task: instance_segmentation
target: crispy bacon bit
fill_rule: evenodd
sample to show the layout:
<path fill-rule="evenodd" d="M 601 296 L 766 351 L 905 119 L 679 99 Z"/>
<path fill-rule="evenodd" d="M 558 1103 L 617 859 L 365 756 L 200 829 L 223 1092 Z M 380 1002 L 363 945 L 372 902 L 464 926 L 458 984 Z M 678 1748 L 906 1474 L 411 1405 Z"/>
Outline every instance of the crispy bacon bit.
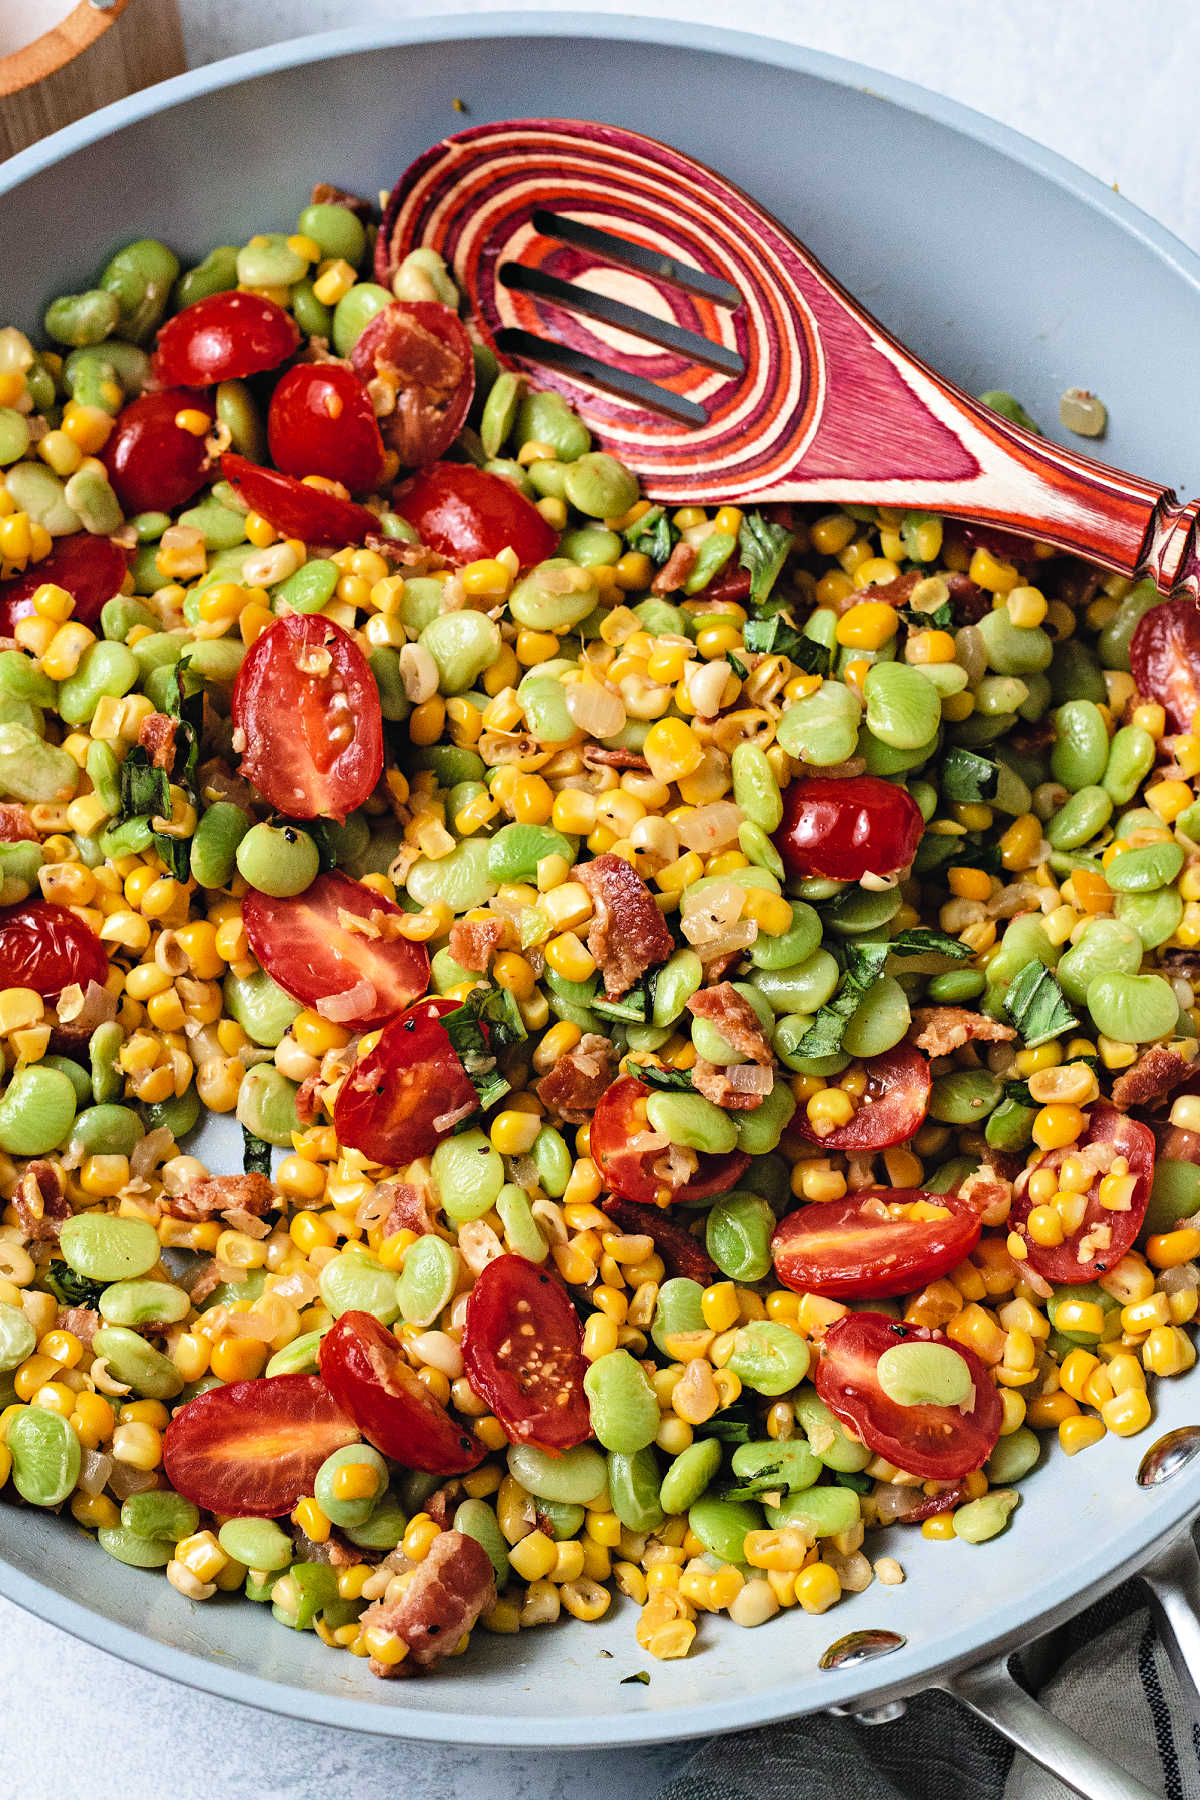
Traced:
<path fill-rule="evenodd" d="M 224 1276 L 220 1266 L 214 1257 L 203 1264 L 189 1291 L 189 1296 L 193 1307 L 198 1307 L 223 1283 Z"/>
<path fill-rule="evenodd" d="M 674 546 L 667 561 L 652 581 L 651 592 L 660 595 L 676 591 L 683 586 L 697 559 L 696 548 L 681 540 Z"/>
<path fill-rule="evenodd" d="M 959 1483 L 927 1498 L 915 1501 L 913 1505 L 896 1515 L 896 1522 L 903 1524 L 915 1524 L 956 1508 L 966 1496 L 967 1488 Z"/>
<path fill-rule="evenodd" d="M 171 1216 L 189 1222 L 200 1222 L 233 1211 L 242 1211 L 259 1218 L 274 1202 L 276 1195 L 273 1183 L 260 1173 L 250 1172 L 245 1174 L 210 1177 L 191 1182 L 183 1193 L 176 1195 L 163 1194 L 162 1209 Z"/>
<path fill-rule="evenodd" d="M 26 807 L 19 803 L 0 803 L 0 842 L 37 841 L 39 834 Z"/>
<path fill-rule="evenodd" d="M 648 968 L 672 955 L 674 940 L 644 881 L 624 859 L 607 852 L 576 869 L 576 878 L 584 885 L 593 900 L 594 914 L 588 933 L 588 948 L 603 973 L 606 996 L 610 999 L 621 997 Z"/>
<path fill-rule="evenodd" d="M 291 1532 L 297 1562 L 319 1562 L 336 1569 L 341 1569 L 353 1566 L 364 1560 L 358 1549 L 347 1544 L 335 1531 L 326 1539 L 320 1542 L 313 1540 L 297 1525 L 293 1524 Z"/>
<path fill-rule="evenodd" d="M 1142 1054 L 1134 1064 L 1114 1080 L 1112 1092 L 1113 1104 L 1123 1110 L 1150 1105 L 1169 1094 L 1195 1073 L 1196 1065 L 1177 1051 L 1164 1045 L 1154 1045 Z"/>
<path fill-rule="evenodd" d="M 458 921 L 451 926 L 449 934 L 449 951 L 451 958 L 462 967 L 473 972 L 486 973 L 492 954 L 502 946 L 509 934 L 508 922 L 502 919 L 490 919 L 476 922 Z"/>
<path fill-rule="evenodd" d="M 716 1267 L 702 1245 L 683 1227 L 667 1219 L 660 1209 L 613 1195 L 604 1200 L 602 1209 L 625 1234 L 651 1237 L 669 1275 L 694 1280 L 705 1285 L 718 1278 Z"/>
<path fill-rule="evenodd" d="M 451 1479 L 435 1490 L 426 1500 L 422 1508 L 444 1532 L 449 1529 L 454 1510 L 463 1493 L 462 1482 L 456 1479 Z"/>
<path fill-rule="evenodd" d="M 318 1073 L 307 1077 L 299 1086 L 295 1099 L 296 1116 L 300 1124 L 307 1125 L 312 1123 L 318 1110 L 318 1090 L 322 1084 L 322 1077 Z"/>
<path fill-rule="evenodd" d="M 314 185 L 311 195 L 311 204 L 339 206 L 351 212 L 364 223 L 370 220 L 375 210 L 371 201 L 352 194 L 328 182 L 319 182 Z"/>
<path fill-rule="evenodd" d="M 754 1010 L 730 983 L 722 981 L 691 996 L 687 1003 L 688 1010 L 696 1017 L 709 1021 L 731 1047 L 755 1063 L 769 1070 L 773 1065 L 773 1053 Z"/>
<path fill-rule="evenodd" d="M 55 1166 L 47 1161 L 38 1160 L 29 1163 L 13 1194 L 13 1203 L 26 1242 L 57 1242 L 60 1226 L 72 1216 L 72 1209 L 64 1194 L 61 1178 Z"/>
<path fill-rule="evenodd" d="M 377 1628 L 398 1637 L 408 1646 L 408 1656 L 398 1664 L 387 1665 L 372 1657 L 368 1667 L 381 1678 L 396 1675 L 411 1665 L 427 1667 L 453 1652 L 464 1634 L 469 1632 L 496 1592 L 493 1567 L 486 1553 L 474 1539 L 456 1531 L 444 1531 L 434 1541 L 424 1560 L 416 1566 L 404 1591 L 396 1601 L 376 1600 L 361 1617 L 363 1629 Z"/>
<path fill-rule="evenodd" d="M 164 713 L 154 712 L 147 716 L 140 724 L 138 742 L 149 754 L 152 766 L 157 770 L 170 771 L 174 762 L 177 721 Z"/>
<path fill-rule="evenodd" d="M 536 1084 L 537 1095 L 547 1107 L 568 1123 L 581 1124 L 590 1119 L 601 1096 L 610 1082 L 613 1048 L 609 1040 L 595 1033 L 586 1033 L 575 1048 L 560 1059 L 553 1069 Z"/>
<path fill-rule="evenodd" d="M 59 1307 L 56 1323 L 58 1329 L 71 1332 L 86 1348 L 90 1347 L 96 1332 L 102 1325 L 101 1315 L 93 1309 L 82 1307 Z"/>
<path fill-rule="evenodd" d="M 396 1180 L 379 1184 L 375 1192 L 377 1198 L 390 1198 L 390 1206 L 384 1218 L 383 1231 L 384 1239 L 401 1230 L 410 1230 L 420 1237 L 437 1229 L 432 1199 L 428 1190 L 406 1182 Z"/>
<path fill-rule="evenodd" d="M 858 604 L 865 600 L 879 601 L 897 608 L 908 603 L 919 583 L 928 578 L 919 570 L 913 570 L 890 581 L 870 584 L 848 596 L 848 604 Z"/>
<path fill-rule="evenodd" d="M 946 1055 L 971 1041 L 1000 1042 L 1010 1040 L 1016 1036 L 1013 1028 L 965 1008 L 952 1006 L 914 1008 L 913 1021 L 916 1033 L 911 1040 L 915 1047 L 934 1057 Z"/>
<path fill-rule="evenodd" d="M 582 747 L 581 754 L 584 762 L 590 767 L 606 766 L 625 770 L 648 771 L 649 765 L 646 758 L 641 753 L 623 748 L 608 748 L 589 742 Z"/>
<path fill-rule="evenodd" d="M 961 627 L 975 624 L 991 610 L 991 596 L 963 572 L 952 572 L 944 577 L 948 587 L 954 625 Z"/>
<path fill-rule="evenodd" d="M 713 1103 L 729 1111 L 743 1111 L 754 1110 L 763 1103 L 773 1086 L 773 1071 L 755 1063 L 746 1063 L 727 1066 L 717 1065 L 699 1057 L 691 1070 L 693 1088 Z"/>

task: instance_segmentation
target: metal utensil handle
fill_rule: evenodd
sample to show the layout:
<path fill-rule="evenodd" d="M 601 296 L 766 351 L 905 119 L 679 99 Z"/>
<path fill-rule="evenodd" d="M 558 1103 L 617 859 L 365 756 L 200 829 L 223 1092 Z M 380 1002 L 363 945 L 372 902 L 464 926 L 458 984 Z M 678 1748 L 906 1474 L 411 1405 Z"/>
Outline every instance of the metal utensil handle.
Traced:
<path fill-rule="evenodd" d="M 1084 1800 L 1162 1800 L 1158 1796 L 1100 1753 L 1025 1692 L 1007 1668 L 1007 1658 L 1001 1658 L 947 1678 L 943 1687 Z"/>
<path fill-rule="evenodd" d="M 1150 1590 L 1153 1611 L 1173 1667 L 1195 1710 L 1200 1700 L 1200 1558 L 1189 1529 L 1141 1571 L 1141 1578 Z"/>

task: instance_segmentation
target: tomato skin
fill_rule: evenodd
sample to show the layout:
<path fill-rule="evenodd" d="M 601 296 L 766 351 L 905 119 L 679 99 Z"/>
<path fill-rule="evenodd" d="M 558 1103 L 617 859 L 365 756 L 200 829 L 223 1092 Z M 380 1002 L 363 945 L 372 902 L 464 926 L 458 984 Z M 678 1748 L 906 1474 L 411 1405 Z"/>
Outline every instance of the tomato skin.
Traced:
<path fill-rule="evenodd" d="M 380 475 L 385 451 L 368 392 L 356 375 L 342 364 L 333 362 L 325 364 L 298 364 L 284 374 L 273 392 L 268 415 L 268 440 L 271 457 L 279 470 L 296 478 L 315 474 L 337 481 L 355 492 L 372 488 Z"/>
<path fill-rule="evenodd" d="M 350 1068 L 334 1102 L 334 1122 L 339 1140 L 385 1166 L 398 1167 L 430 1154 L 451 1131 L 435 1127 L 434 1120 L 476 1100 L 476 1092 L 439 1021 L 458 1004 L 442 996 L 431 996 L 419 1001 L 384 1029 L 375 1048 Z"/>
<path fill-rule="evenodd" d="M 163 1469 L 175 1490 L 206 1510 L 230 1516 L 276 1517 L 289 1513 L 301 1497 L 312 1493 L 312 1482 L 324 1459 L 335 1450 L 359 1441 L 359 1431 L 317 1375 L 289 1374 L 248 1380 L 208 1390 L 175 1413 L 163 1437 Z"/>
<path fill-rule="evenodd" d="M 81 531 L 55 540 L 47 556 L 32 564 L 21 574 L 0 583 L 0 635 L 11 636 L 15 622 L 33 613 L 33 595 L 42 584 L 53 583 L 64 588 L 76 601 L 71 617 L 91 629 L 97 625 L 104 604 L 119 593 L 128 565 L 127 553 L 107 538 Z"/>
<path fill-rule="evenodd" d="M 812 1292 L 834 1299 L 878 1298 L 911 1293 L 960 1264 L 977 1244 L 981 1231 L 979 1214 L 969 1203 L 956 1197 L 908 1189 L 862 1190 L 839 1200 L 802 1206 L 781 1219 L 772 1239 L 772 1254 L 778 1279 L 796 1292 Z M 946 1208 L 951 1217 L 941 1220 L 886 1219 L 863 1211 L 868 1203 L 905 1206 L 921 1201 Z"/>
<path fill-rule="evenodd" d="M 279 812 L 300 819 L 332 817 L 340 822 L 370 796 L 383 770 L 382 716 L 377 685 L 357 643 L 339 626 L 317 615 L 287 614 L 268 627 L 249 650 L 238 673 L 232 696 L 232 720 L 246 740 L 240 771 Z M 301 666 L 305 660 L 327 651 L 328 667 L 312 671 Z M 330 742 L 333 729 L 350 733 L 344 744 Z"/>
<path fill-rule="evenodd" d="M 922 814 L 909 794 L 895 784 L 874 776 L 865 775 L 845 778 L 813 776 L 794 780 L 784 792 L 784 819 L 772 838 L 790 877 L 816 877 L 859 882 L 867 872 L 884 878 L 910 866 L 924 829 Z"/>
<path fill-rule="evenodd" d="M 652 1091 L 639 1080 L 625 1075 L 609 1085 L 599 1100 L 592 1121 L 590 1138 L 591 1154 L 607 1187 L 625 1198 L 651 1205 L 666 1184 L 651 1168 L 652 1161 L 664 1154 L 661 1147 L 648 1152 L 637 1149 L 636 1136 L 649 1130 L 641 1108 Z M 672 1189 L 671 1201 L 699 1200 L 730 1191 L 749 1165 L 750 1157 L 740 1150 L 722 1154 L 698 1153 L 698 1166 L 694 1176 Z"/>
<path fill-rule="evenodd" d="M 1200 602 L 1184 596 L 1155 604 L 1139 621 L 1130 644 L 1130 666 L 1140 694 L 1162 705 L 1167 714 L 1168 732 L 1191 733 L 1195 717 L 1200 711 Z"/>
<path fill-rule="evenodd" d="M 339 872 L 322 873 L 301 895 L 286 898 L 272 897 L 251 888 L 242 902 L 242 917 L 251 950 L 274 980 L 295 998 L 312 1007 L 334 995 L 347 995 L 363 979 L 374 988 L 374 1000 L 365 997 L 354 1012 L 338 1013 L 338 1023 L 356 1029 L 370 1028 L 402 1011 L 427 990 L 431 964 L 427 947 L 399 936 L 374 938 L 346 929 L 338 914 L 349 913 L 362 920 L 403 918 L 403 910 L 373 890 Z"/>
<path fill-rule="evenodd" d="M 807 1140 L 837 1151 L 859 1152 L 889 1148 L 910 1138 L 925 1118 L 932 1083 L 927 1058 L 912 1046 L 903 1042 L 890 1051 L 862 1062 L 869 1083 L 852 1119 L 828 1135 L 819 1136 L 802 1113 L 796 1115 L 796 1127 Z"/>
<path fill-rule="evenodd" d="M 436 463 L 396 489 L 394 508 L 415 527 L 423 543 L 459 565 L 497 556 L 506 546 L 514 550 L 522 569 L 555 555 L 558 535 L 511 482 L 468 464 Z"/>
<path fill-rule="evenodd" d="M 1111 1143 L 1113 1156 L 1124 1155 L 1137 1182 L 1129 1209 L 1120 1211 L 1105 1209 L 1098 1196 L 1103 1173 L 1096 1175 L 1088 1192 L 1088 1203 L 1079 1230 L 1060 1245 L 1049 1247 L 1036 1244 L 1027 1233 L 1027 1220 L 1033 1206 L 1028 1190 L 1028 1177 L 1038 1168 L 1057 1168 L 1078 1146 L 1045 1152 L 1019 1179 L 1008 1224 L 1009 1231 L 1018 1233 L 1025 1240 L 1028 1264 L 1036 1273 L 1057 1284 L 1076 1285 L 1089 1282 L 1113 1267 L 1135 1242 L 1147 1211 L 1155 1164 L 1155 1138 L 1151 1128 L 1103 1103 L 1093 1106 L 1081 1144 Z M 1107 1225 L 1112 1236 L 1109 1246 L 1089 1260 L 1081 1262 L 1074 1247 L 1097 1225 Z"/>
<path fill-rule="evenodd" d="M 151 367 L 158 382 L 187 387 L 200 388 L 274 369 L 299 347 L 301 338 L 298 326 L 285 310 L 264 296 L 229 290 L 197 300 L 169 319 L 158 332 Z"/>
<path fill-rule="evenodd" d="M 477 1467 L 486 1454 L 484 1446 L 439 1404 L 404 1358 L 396 1338 L 371 1314 L 360 1311 L 344 1312 L 321 1340 L 319 1358 L 321 1375 L 331 1395 L 355 1423 L 361 1432 L 382 1454 L 411 1468 L 440 1475 L 461 1475 Z"/>
<path fill-rule="evenodd" d="M 305 485 L 293 476 L 262 467 L 233 452 L 226 451 L 221 458 L 222 473 L 249 506 L 264 517 L 282 536 L 302 539 L 309 545 L 342 547 L 350 543 L 363 544 L 368 534 L 377 531 L 380 521 L 368 509 L 323 490 Z"/>
<path fill-rule="evenodd" d="M 89 980 L 103 984 L 108 974 L 108 959 L 103 944 L 90 926 L 67 907 L 39 900 L 0 908 L 0 988 L 27 987 L 54 1001 L 65 987 L 77 982 L 86 992 Z"/>
<path fill-rule="evenodd" d="M 210 467 L 204 438 L 175 425 L 175 415 L 184 410 L 205 412 L 211 420 L 215 413 L 210 399 L 184 388 L 174 387 L 141 395 L 122 409 L 101 454 L 110 482 L 126 516 L 146 511 L 170 511 L 188 502 L 206 482 Z"/>
<path fill-rule="evenodd" d="M 467 1375 L 475 1391 L 487 1402 L 513 1442 L 530 1444 L 553 1453 L 584 1442 L 591 1434 L 590 1412 L 582 1381 L 588 1366 L 582 1354 L 582 1331 L 578 1316 L 559 1279 L 519 1255 L 508 1254 L 487 1264 L 469 1292 L 461 1347 Z"/>
<path fill-rule="evenodd" d="M 405 469 L 433 463 L 449 449 L 466 419 L 474 392 L 475 378 L 471 343 L 463 324 L 453 309 L 439 302 L 394 300 L 370 320 L 351 350 L 351 366 L 363 383 L 378 382 L 391 392 L 395 404 L 380 417 L 383 436 Z"/>
<path fill-rule="evenodd" d="M 825 1334 L 813 1379 L 819 1396 L 871 1449 L 905 1471 L 929 1480 L 954 1481 L 982 1466 L 995 1446 L 1003 1419 L 1002 1399 L 985 1365 L 970 1351 L 950 1342 L 941 1331 L 903 1324 L 883 1314 L 857 1311 L 838 1320 Z M 928 1405 L 901 1406 L 884 1394 L 875 1371 L 882 1352 L 904 1342 L 934 1342 L 947 1345 L 966 1361 L 974 1384 L 974 1402 L 970 1413 L 953 1406 Z"/>

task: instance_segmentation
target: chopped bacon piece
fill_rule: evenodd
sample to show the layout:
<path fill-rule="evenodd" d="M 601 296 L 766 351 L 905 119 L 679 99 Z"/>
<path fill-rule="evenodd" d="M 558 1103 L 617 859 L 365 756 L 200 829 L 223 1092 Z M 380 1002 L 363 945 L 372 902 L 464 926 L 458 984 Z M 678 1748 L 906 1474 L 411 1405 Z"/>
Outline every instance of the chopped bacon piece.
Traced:
<path fill-rule="evenodd" d="M 473 972 L 486 973 L 492 955 L 505 941 L 509 934 L 508 921 L 498 918 L 474 922 L 458 921 L 451 926 L 449 934 L 449 951 L 451 958 L 462 967 Z"/>
<path fill-rule="evenodd" d="M 318 1110 L 318 1090 L 322 1084 L 322 1077 L 318 1073 L 307 1077 L 300 1085 L 295 1096 L 295 1107 L 297 1119 L 302 1126 L 312 1124 Z"/>
<path fill-rule="evenodd" d="M 212 1258 L 202 1265 L 189 1291 L 189 1296 L 193 1307 L 199 1307 L 224 1281 L 225 1275 L 217 1259 Z"/>
<path fill-rule="evenodd" d="M 183 1193 L 176 1195 L 163 1194 L 162 1209 L 173 1217 L 189 1222 L 201 1222 L 226 1213 L 231 1209 L 244 1211 L 259 1218 L 275 1200 L 276 1192 L 273 1183 L 260 1173 L 250 1172 L 245 1174 L 210 1177 L 191 1182 Z"/>
<path fill-rule="evenodd" d="M 604 1200 L 602 1209 L 625 1234 L 651 1236 L 669 1275 L 694 1280 L 706 1286 L 716 1279 L 718 1271 L 702 1244 L 683 1227 L 669 1220 L 661 1209 L 613 1195 Z"/>
<path fill-rule="evenodd" d="M 627 770 L 648 771 L 649 765 L 645 756 L 638 752 L 622 748 L 608 748 L 591 743 L 582 746 L 581 754 L 584 761 L 590 767 L 605 766 Z"/>
<path fill-rule="evenodd" d="M 357 1548 L 349 1545 L 335 1532 L 327 1539 L 319 1542 L 308 1537 L 301 1528 L 293 1523 L 291 1532 L 295 1550 L 295 1560 L 299 1562 L 319 1562 L 338 1569 L 351 1567 L 365 1560 Z"/>
<path fill-rule="evenodd" d="M 390 1196 L 391 1204 L 383 1222 L 383 1235 L 385 1239 L 401 1230 L 410 1230 L 420 1237 L 436 1230 L 432 1198 L 428 1190 L 407 1182 L 396 1180 L 379 1184 L 375 1194 L 379 1197 Z"/>
<path fill-rule="evenodd" d="M 1197 1066 L 1178 1052 L 1163 1045 L 1154 1045 L 1144 1052 L 1132 1066 L 1117 1077 L 1113 1084 L 1112 1101 L 1119 1109 L 1127 1111 L 1136 1107 L 1147 1106 L 1168 1095 L 1177 1087 L 1200 1071 Z"/>
<path fill-rule="evenodd" d="M 60 1307 L 55 1324 L 58 1329 L 70 1332 L 87 1348 L 91 1346 L 96 1331 L 101 1328 L 102 1322 L 101 1315 L 91 1308 L 79 1307 Z"/>
<path fill-rule="evenodd" d="M 966 1498 L 967 1490 L 964 1484 L 957 1484 L 927 1498 L 915 1502 L 912 1506 L 896 1516 L 896 1523 L 914 1524 L 954 1509 Z"/>
<path fill-rule="evenodd" d="M 917 1034 L 911 1038 L 914 1046 L 932 1057 L 942 1056 L 972 1041 L 997 1042 L 1011 1040 L 1016 1034 L 1012 1027 L 965 1008 L 953 1006 L 936 1006 L 914 1008 L 913 1023 Z"/>
<path fill-rule="evenodd" d="M 693 1088 L 713 1103 L 729 1111 L 746 1111 L 755 1109 L 762 1104 L 773 1086 L 773 1073 L 758 1063 L 747 1063 L 724 1066 L 714 1064 L 703 1058 L 698 1058 L 691 1070 Z"/>
<path fill-rule="evenodd" d="M 425 1501 L 422 1508 L 444 1532 L 449 1529 L 454 1510 L 463 1493 L 463 1488 L 460 1479 L 452 1478 L 436 1489 Z"/>
<path fill-rule="evenodd" d="M 311 204 L 339 206 L 351 212 L 364 223 L 370 220 L 375 210 L 372 202 L 352 194 L 328 182 L 318 182 L 313 187 L 311 195 Z"/>
<path fill-rule="evenodd" d="M 984 590 L 964 573 L 954 572 L 944 577 L 948 587 L 954 625 L 961 627 L 975 624 L 992 609 L 991 595 Z"/>
<path fill-rule="evenodd" d="M 536 1084 L 537 1095 L 547 1107 L 568 1123 L 581 1124 L 589 1120 L 600 1097 L 610 1083 L 613 1049 L 609 1040 L 595 1033 L 586 1033 L 575 1048 L 562 1057 L 552 1070 Z"/>
<path fill-rule="evenodd" d="M 474 1539 L 456 1531 L 443 1531 L 434 1541 L 426 1557 L 415 1568 L 404 1591 L 396 1601 L 377 1600 L 361 1615 L 363 1629 L 377 1628 L 399 1637 L 408 1647 L 408 1656 L 401 1663 L 388 1665 L 372 1657 L 368 1667 L 381 1678 L 396 1675 L 412 1664 L 426 1668 L 452 1652 L 496 1594 L 494 1571 L 488 1555 Z"/>
<path fill-rule="evenodd" d="M 46 1161 L 38 1160 L 29 1163 L 13 1194 L 13 1202 L 26 1242 L 57 1242 L 60 1226 L 72 1216 L 72 1208 L 64 1193 L 60 1174 L 54 1165 Z"/>
<path fill-rule="evenodd" d="M 897 608 L 908 604 L 917 585 L 927 578 L 921 570 L 912 570 L 887 582 L 873 583 L 853 592 L 850 603 L 856 605 L 865 600 L 882 602 Z"/>
<path fill-rule="evenodd" d="M 697 550 L 682 540 L 674 546 L 668 559 L 651 583 L 651 592 L 658 595 L 676 591 L 683 586 L 697 559 Z"/>
<path fill-rule="evenodd" d="M 139 728 L 138 744 L 149 753 L 152 767 L 168 772 L 173 768 L 178 721 L 160 712 L 153 712 L 144 719 Z"/>
<path fill-rule="evenodd" d="M 619 998 L 653 965 L 666 959 L 674 950 L 674 940 L 645 882 L 625 860 L 606 851 L 576 869 L 576 876 L 593 899 L 594 915 L 588 931 L 588 948 L 601 969 L 607 998 Z"/>
<path fill-rule="evenodd" d="M 765 1068 L 773 1067 L 773 1053 L 755 1011 L 729 982 L 721 981 L 692 995 L 686 1004 L 693 1016 L 709 1021 L 732 1048 L 755 1063 Z"/>
<path fill-rule="evenodd" d="M 39 834 L 26 807 L 19 803 L 12 802 L 0 804 L 0 842 L 37 841 Z"/>

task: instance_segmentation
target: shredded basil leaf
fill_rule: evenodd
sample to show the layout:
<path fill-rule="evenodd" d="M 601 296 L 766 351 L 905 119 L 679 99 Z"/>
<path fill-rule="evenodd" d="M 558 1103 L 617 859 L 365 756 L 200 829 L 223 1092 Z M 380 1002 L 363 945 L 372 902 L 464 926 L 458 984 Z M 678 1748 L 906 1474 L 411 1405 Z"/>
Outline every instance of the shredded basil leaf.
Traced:
<path fill-rule="evenodd" d="M 650 556 L 651 561 L 661 566 L 668 561 L 673 548 L 679 537 L 679 532 L 671 523 L 662 507 L 653 507 L 624 531 L 625 539 L 630 548 Z"/>
<path fill-rule="evenodd" d="M 840 984 L 832 999 L 819 1009 L 808 1030 L 795 1048 L 795 1055 L 816 1058 L 836 1054 L 841 1048 L 846 1027 L 866 994 L 880 977 L 892 946 L 890 942 L 872 942 L 863 944 L 851 944 L 844 952 L 844 968 Z"/>
<path fill-rule="evenodd" d="M 496 1068 L 496 1052 L 525 1038 L 527 1033 L 514 996 L 506 989 L 481 985 L 471 993 L 462 1004 L 440 1020 L 465 1072 L 475 1087 L 481 1109 L 493 1106 L 510 1091 L 511 1085 Z M 463 1120 L 459 1129 L 471 1129 L 470 1120 Z"/>
<path fill-rule="evenodd" d="M 630 1072 L 647 1086 L 655 1089 L 667 1091 L 693 1091 L 694 1085 L 689 1070 L 663 1068 L 655 1065 L 639 1064 L 628 1064 Z"/>
<path fill-rule="evenodd" d="M 158 816 L 169 817 L 170 809 L 169 778 L 166 771 L 152 766 L 148 752 L 139 744 L 129 750 L 120 769 L 121 815 L 123 819 Z"/>
<path fill-rule="evenodd" d="M 936 629 L 947 630 L 953 627 L 953 614 L 950 602 L 946 601 L 935 608 L 926 611 L 905 603 L 897 608 L 899 617 L 912 627 L 919 629 Z"/>
<path fill-rule="evenodd" d="M 891 953 L 900 956 L 918 955 L 935 952 L 960 960 L 971 956 L 971 949 L 958 939 L 940 931 L 929 928 L 919 927 L 899 932 L 887 945 Z"/>
<path fill-rule="evenodd" d="M 243 1143 L 243 1170 L 247 1173 L 259 1173 L 269 1177 L 271 1172 L 271 1145 L 243 1125 L 242 1129 Z"/>
<path fill-rule="evenodd" d="M 827 677 L 831 674 L 833 653 L 831 649 L 798 631 L 784 612 L 778 612 L 767 618 L 748 621 L 743 628 L 743 640 L 748 650 L 784 656 L 806 673 Z"/>
<path fill-rule="evenodd" d="M 1027 1047 L 1034 1048 L 1078 1026 L 1080 1022 L 1072 1012 L 1054 975 L 1036 960 L 1026 965 L 1011 979 L 1004 1000 L 1004 1006 L 1012 1023 Z"/>
<path fill-rule="evenodd" d="M 1039 1104 L 1033 1098 L 1026 1082 L 1015 1080 L 1004 1083 L 1003 1088 L 1004 1099 L 1023 1108 L 1036 1110 Z"/>
<path fill-rule="evenodd" d="M 873 1478 L 863 1472 L 851 1471 L 835 1471 L 833 1475 L 833 1485 L 839 1485 L 850 1489 L 860 1494 L 865 1494 L 871 1491 L 874 1485 Z"/>
<path fill-rule="evenodd" d="M 944 798 L 955 803 L 973 803 L 986 802 L 996 795 L 1000 773 L 998 765 L 990 759 L 971 750 L 959 747 L 950 750 L 943 759 L 941 768 L 940 789 Z"/>
<path fill-rule="evenodd" d="M 650 1683 L 650 1675 L 646 1670 L 642 1670 L 620 1679 L 620 1685 L 626 1685 L 635 1683 L 648 1686 Z"/>
<path fill-rule="evenodd" d="M 92 1281 L 76 1273 L 65 1261 L 54 1259 L 46 1266 L 43 1277 L 46 1285 L 62 1305 L 95 1309 L 106 1284 Z"/>
<path fill-rule="evenodd" d="M 792 535 L 782 527 L 771 523 L 758 510 L 744 514 L 738 533 L 739 563 L 751 576 L 750 600 L 753 605 L 760 605 L 767 600 L 783 568 L 794 540 Z"/>
<path fill-rule="evenodd" d="M 748 677 L 749 672 L 745 664 L 731 651 L 726 651 L 726 659 L 735 674 L 739 679 L 744 680 Z"/>

